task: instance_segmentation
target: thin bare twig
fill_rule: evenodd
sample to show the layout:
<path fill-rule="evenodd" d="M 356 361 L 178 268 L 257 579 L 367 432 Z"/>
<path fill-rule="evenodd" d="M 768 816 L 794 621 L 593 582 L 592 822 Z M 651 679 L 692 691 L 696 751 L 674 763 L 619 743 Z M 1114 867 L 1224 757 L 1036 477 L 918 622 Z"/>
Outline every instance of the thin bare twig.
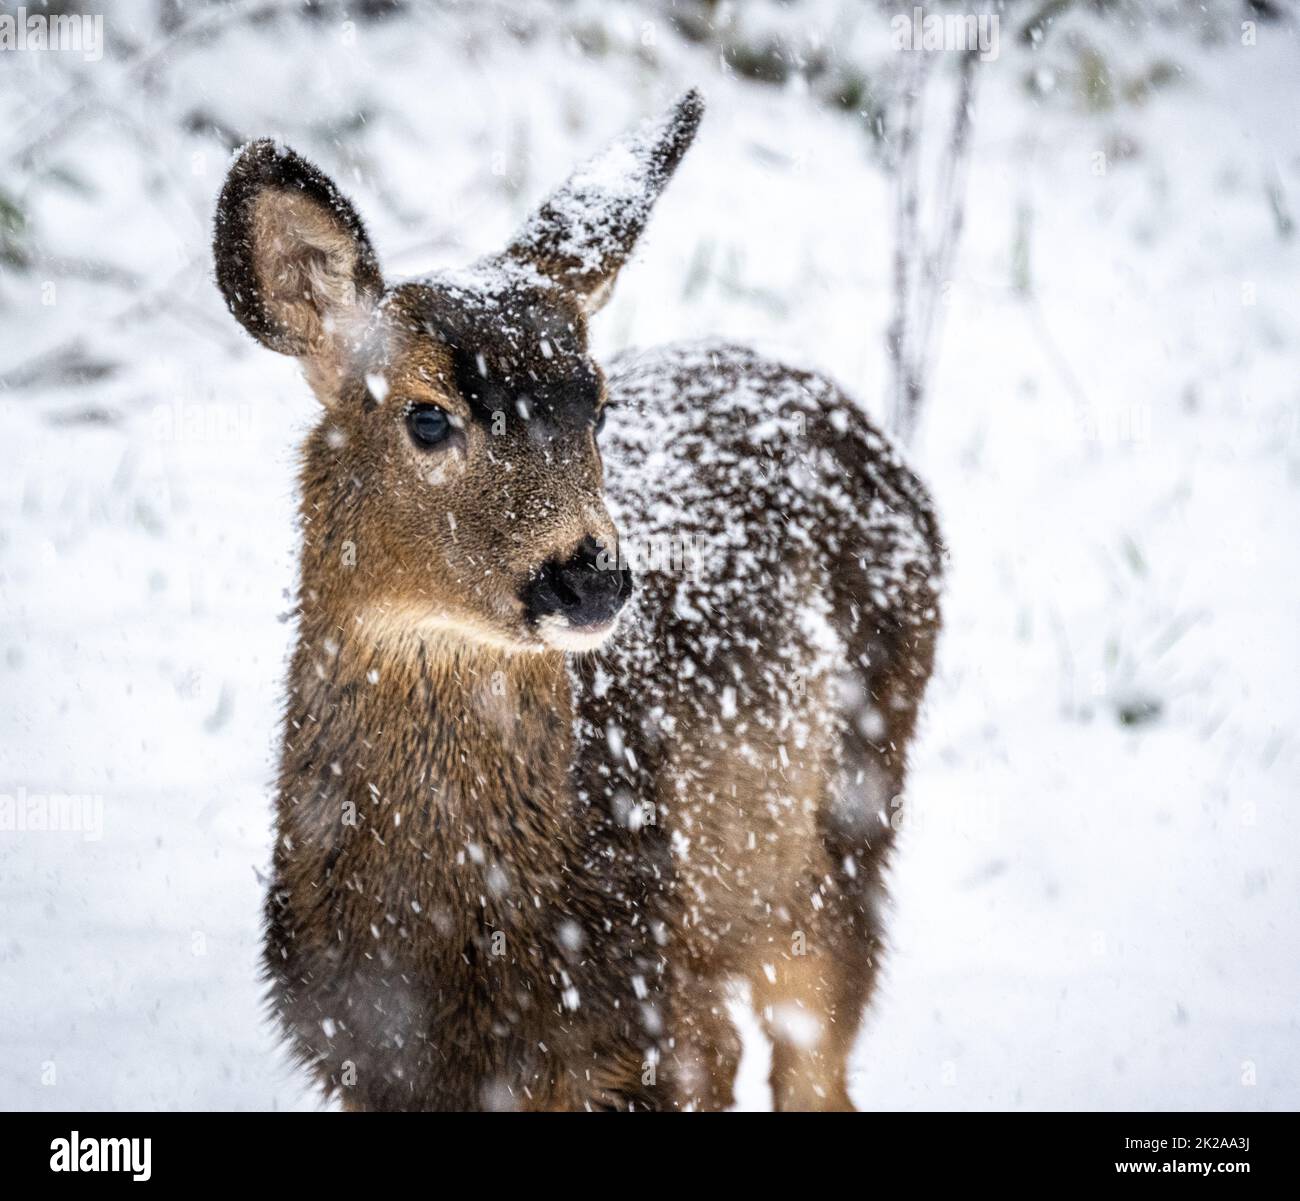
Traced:
<path fill-rule="evenodd" d="M 951 133 L 943 165 L 943 174 L 938 193 L 939 242 L 927 264 L 927 309 L 923 318 L 918 346 L 922 367 L 932 364 L 942 326 L 943 307 L 940 303 L 943 287 L 951 278 L 952 267 L 963 226 L 966 177 L 969 163 L 971 122 L 974 106 L 976 53 L 971 51 L 963 55 Z"/>
<path fill-rule="evenodd" d="M 894 159 L 895 191 L 895 247 L 893 264 L 895 307 L 887 339 L 894 375 L 894 392 L 891 419 L 896 427 L 902 416 L 910 407 L 918 384 L 914 375 L 910 339 L 914 283 L 915 258 L 909 251 L 917 242 L 919 198 L 919 144 L 922 109 L 920 102 L 928 61 L 918 54 L 910 63 L 903 86 L 901 114 Z"/>
<path fill-rule="evenodd" d="M 895 375 L 891 430 L 905 443 L 910 441 L 918 423 L 942 327 L 940 304 L 945 283 L 950 276 L 962 230 L 975 92 L 975 53 L 967 53 L 962 58 L 953 120 L 940 171 L 935 220 L 939 229 L 933 245 L 927 249 L 920 226 L 920 117 L 928 75 L 921 53 L 903 92 L 897 157 L 895 165 L 896 219 L 894 266 L 895 310 L 887 341 Z"/>

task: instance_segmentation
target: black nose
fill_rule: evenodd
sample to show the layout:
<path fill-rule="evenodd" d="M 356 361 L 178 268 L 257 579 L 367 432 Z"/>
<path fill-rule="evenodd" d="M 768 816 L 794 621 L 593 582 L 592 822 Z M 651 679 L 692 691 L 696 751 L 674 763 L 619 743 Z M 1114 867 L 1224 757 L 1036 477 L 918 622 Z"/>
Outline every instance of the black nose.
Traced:
<path fill-rule="evenodd" d="M 628 567 L 619 565 L 616 555 L 588 536 L 571 557 L 564 561 L 550 560 L 533 576 L 523 591 L 523 600 L 530 620 L 534 623 L 547 616 L 563 617 L 574 627 L 592 627 L 604 625 L 616 615 L 633 591 L 632 573 Z"/>

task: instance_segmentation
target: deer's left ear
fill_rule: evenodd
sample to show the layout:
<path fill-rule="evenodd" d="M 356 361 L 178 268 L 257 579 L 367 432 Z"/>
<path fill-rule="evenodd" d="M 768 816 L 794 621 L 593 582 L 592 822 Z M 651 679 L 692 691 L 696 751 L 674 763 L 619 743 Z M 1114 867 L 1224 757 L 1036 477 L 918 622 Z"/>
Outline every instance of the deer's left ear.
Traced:
<path fill-rule="evenodd" d="M 703 113 L 703 98 L 694 88 L 683 95 L 667 113 L 622 136 L 578 170 L 534 211 L 506 250 L 506 257 L 533 267 L 578 297 L 587 314 L 596 311 L 607 299 L 615 279 L 646 224 L 654 204 L 693 139 Z"/>
<path fill-rule="evenodd" d="M 331 355 L 383 293 L 383 281 L 372 247 L 358 214 L 329 178 L 290 149 L 267 139 L 246 145 L 231 168 L 218 202 L 213 243 L 217 282 L 233 315 L 255 338 L 273 350 L 315 361 Z"/>

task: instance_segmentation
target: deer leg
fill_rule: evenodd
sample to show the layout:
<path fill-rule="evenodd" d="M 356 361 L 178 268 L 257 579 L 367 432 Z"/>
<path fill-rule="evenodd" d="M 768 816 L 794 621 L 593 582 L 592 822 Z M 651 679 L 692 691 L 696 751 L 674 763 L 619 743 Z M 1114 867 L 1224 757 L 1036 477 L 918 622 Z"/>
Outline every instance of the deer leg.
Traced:
<path fill-rule="evenodd" d="M 673 1005 L 672 1039 L 667 1056 L 676 1107 L 704 1111 L 724 1111 L 734 1103 L 734 1084 L 741 1053 L 741 1041 L 727 1011 L 724 990 L 717 983 L 692 974 L 679 985 Z"/>
<path fill-rule="evenodd" d="M 835 956 L 814 949 L 802 954 L 767 958 L 751 976 L 754 1003 L 772 1046 L 771 1082 L 774 1108 L 779 1111 L 854 1110 L 846 1090 L 846 1062 L 856 1034 L 862 1007 L 853 976 Z"/>
<path fill-rule="evenodd" d="M 847 1091 L 847 1066 L 865 1006 L 873 990 L 880 947 L 880 905 L 883 867 L 893 831 L 879 819 L 890 794 L 886 781 L 858 771 L 849 747 L 844 749 L 851 768 L 829 772 L 817 800 L 818 828 L 804 871 L 786 882 L 772 897 L 772 908 L 781 918 L 772 920 L 749 955 L 746 969 L 755 1008 L 772 1044 L 771 1081 L 776 1110 L 853 1110 Z"/>

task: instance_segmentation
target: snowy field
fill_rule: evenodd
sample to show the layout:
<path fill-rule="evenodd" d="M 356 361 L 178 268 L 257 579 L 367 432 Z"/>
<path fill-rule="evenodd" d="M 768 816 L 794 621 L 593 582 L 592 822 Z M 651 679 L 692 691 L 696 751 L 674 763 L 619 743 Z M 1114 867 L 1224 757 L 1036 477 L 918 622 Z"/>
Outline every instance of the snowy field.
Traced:
<path fill-rule="evenodd" d="M 887 391 L 892 189 L 861 121 L 803 87 L 746 80 L 668 26 L 661 5 L 448 5 L 380 22 L 230 21 L 149 55 L 153 4 L 108 5 L 103 61 L 12 52 L 1 65 L 0 197 L 26 213 L 24 266 L 0 254 L 0 672 L 0 796 L 78 794 L 102 803 L 102 834 L 0 830 L 0 1105 L 9 1108 L 314 1108 L 262 1019 L 256 965 L 281 681 L 293 629 L 295 447 L 316 405 L 292 362 L 259 349 L 226 314 L 210 277 L 208 226 L 232 140 L 275 133 L 318 162 L 353 195 L 392 276 L 457 263 L 494 247 L 573 162 L 692 83 L 708 94 L 703 128 L 595 330 L 599 351 L 709 333 L 753 342 L 831 371 L 880 416 Z M 965 239 L 945 307 L 941 357 L 912 457 L 934 491 L 951 553 L 944 638 L 915 758 L 896 868 L 889 973 L 856 1052 L 853 1096 L 862 1109 L 1279 1109 L 1300 1107 L 1300 652 L 1300 435 L 1300 237 L 1285 226 L 1300 209 L 1300 36 L 1294 23 L 1260 24 L 1256 44 L 1207 47 L 1188 32 L 1082 24 L 1117 73 L 1110 104 L 1081 102 L 1057 32 L 1036 57 L 1004 27 L 1001 57 L 980 67 Z M 757 5 L 746 17 L 877 63 L 888 55 L 886 18 L 829 2 L 793 9 Z M 740 1106 L 767 1106 L 762 1047 L 750 1022 Z M 1176 66 L 1158 88 L 1121 88 L 1159 60 Z M 937 121 L 952 104 L 946 72 L 931 91 Z"/>

